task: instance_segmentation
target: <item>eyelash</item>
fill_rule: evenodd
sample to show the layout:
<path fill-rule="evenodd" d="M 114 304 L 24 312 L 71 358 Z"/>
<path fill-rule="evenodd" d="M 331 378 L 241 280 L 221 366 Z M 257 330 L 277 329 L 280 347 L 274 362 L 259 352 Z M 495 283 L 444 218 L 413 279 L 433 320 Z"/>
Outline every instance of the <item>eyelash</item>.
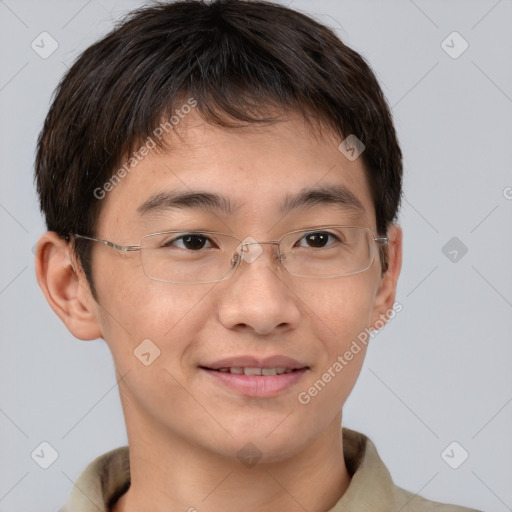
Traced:
<path fill-rule="evenodd" d="M 212 244 L 212 239 L 209 237 L 199 232 L 195 233 L 190 233 L 186 233 L 178 237 L 171 240 L 166 241 L 162 243 L 161 247 L 166 248 L 171 247 L 174 243 L 178 241 L 183 241 L 187 237 L 192 236 L 196 236 L 204 239 L 210 244 Z M 336 241 L 344 243 L 338 236 L 333 233 L 326 231 L 310 231 L 302 234 L 295 243 L 292 247 L 295 247 L 297 243 L 303 240 L 312 235 L 326 235 L 330 238 L 335 241 L 325 246 L 329 246 L 336 242 Z M 183 249 L 187 249 L 185 246 Z M 201 247 L 202 250 L 205 247 Z"/>

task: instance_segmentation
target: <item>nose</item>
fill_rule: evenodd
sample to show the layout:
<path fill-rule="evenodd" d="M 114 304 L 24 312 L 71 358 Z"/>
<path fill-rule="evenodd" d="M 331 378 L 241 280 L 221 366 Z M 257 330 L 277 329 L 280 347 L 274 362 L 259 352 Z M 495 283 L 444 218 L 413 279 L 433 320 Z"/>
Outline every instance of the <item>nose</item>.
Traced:
<path fill-rule="evenodd" d="M 295 328 L 298 324 L 300 319 L 299 300 L 290 287 L 288 275 L 280 265 L 277 256 L 277 247 L 274 242 L 266 242 L 258 243 L 253 239 L 245 239 L 243 245 L 243 259 L 233 276 L 223 283 L 223 287 L 219 300 L 218 313 L 221 324 L 228 329 L 252 332 L 259 335 L 268 335 L 275 331 L 280 332 Z"/>

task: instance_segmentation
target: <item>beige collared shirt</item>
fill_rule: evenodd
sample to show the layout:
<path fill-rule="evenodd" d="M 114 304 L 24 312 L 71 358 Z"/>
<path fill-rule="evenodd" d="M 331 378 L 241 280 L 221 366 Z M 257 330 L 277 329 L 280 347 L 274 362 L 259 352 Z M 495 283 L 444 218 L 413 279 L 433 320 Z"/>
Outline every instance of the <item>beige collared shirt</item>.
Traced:
<path fill-rule="evenodd" d="M 343 428 L 344 457 L 347 468 L 352 477 L 349 487 L 334 507 L 327 512 L 478 512 L 472 509 L 430 501 L 404 490 L 394 485 L 389 472 L 381 460 L 373 443 L 363 434 Z M 110 507 L 128 488 L 130 484 L 129 455 L 128 447 L 124 446 L 101 455 L 89 464 L 78 478 L 69 500 L 58 512 L 110 512 Z"/>

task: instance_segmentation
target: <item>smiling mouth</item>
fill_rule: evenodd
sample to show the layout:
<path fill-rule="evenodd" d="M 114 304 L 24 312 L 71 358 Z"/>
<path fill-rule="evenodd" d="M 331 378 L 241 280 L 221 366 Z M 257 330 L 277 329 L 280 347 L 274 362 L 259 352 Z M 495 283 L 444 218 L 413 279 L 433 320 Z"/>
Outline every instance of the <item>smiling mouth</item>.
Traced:
<path fill-rule="evenodd" d="M 234 393 L 253 398 L 273 398 L 290 390 L 300 382 L 311 368 L 307 366 L 294 368 L 281 366 L 270 367 L 252 366 L 220 366 L 217 368 L 213 368 L 202 366 L 198 367 L 217 383 Z"/>
<path fill-rule="evenodd" d="M 293 369 L 281 367 L 268 368 L 248 367 L 226 367 L 215 369 L 205 367 L 201 367 L 202 369 L 224 373 L 229 373 L 238 375 L 255 376 L 273 376 L 291 373 L 298 371 L 305 370 L 309 367 L 307 367 Z"/>

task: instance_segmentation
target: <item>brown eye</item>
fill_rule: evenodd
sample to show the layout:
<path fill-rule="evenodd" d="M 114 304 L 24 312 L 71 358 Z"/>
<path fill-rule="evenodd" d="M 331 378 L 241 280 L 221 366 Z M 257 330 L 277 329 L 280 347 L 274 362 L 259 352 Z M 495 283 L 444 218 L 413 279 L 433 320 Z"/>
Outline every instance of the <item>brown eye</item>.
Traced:
<path fill-rule="evenodd" d="M 206 247 L 209 247 L 210 240 L 206 236 L 199 234 L 189 233 L 163 243 L 162 247 L 170 248 L 175 247 L 189 250 L 194 251 L 198 251 Z"/>
<path fill-rule="evenodd" d="M 332 233 L 324 232 L 310 232 L 303 236 L 297 243 L 298 245 L 303 247 L 318 248 L 322 248 L 330 245 L 335 242 L 336 237 Z"/>
<path fill-rule="evenodd" d="M 314 247 L 323 247 L 327 244 L 329 236 L 328 234 L 322 233 L 313 233 L 315 234 L 310 234 L 306 235 L 306 240 L 309 246 Z"/>
<path fill-rule="evenodd" d="M 190 250 L 197 250 L 201 249 L 206 245 L 207 239 L 206 237 L 200 235 L 196 235 L 190 234 L 191 235 L 186 235 L 182 237 L 183 243 L 186 248 Z"/>

